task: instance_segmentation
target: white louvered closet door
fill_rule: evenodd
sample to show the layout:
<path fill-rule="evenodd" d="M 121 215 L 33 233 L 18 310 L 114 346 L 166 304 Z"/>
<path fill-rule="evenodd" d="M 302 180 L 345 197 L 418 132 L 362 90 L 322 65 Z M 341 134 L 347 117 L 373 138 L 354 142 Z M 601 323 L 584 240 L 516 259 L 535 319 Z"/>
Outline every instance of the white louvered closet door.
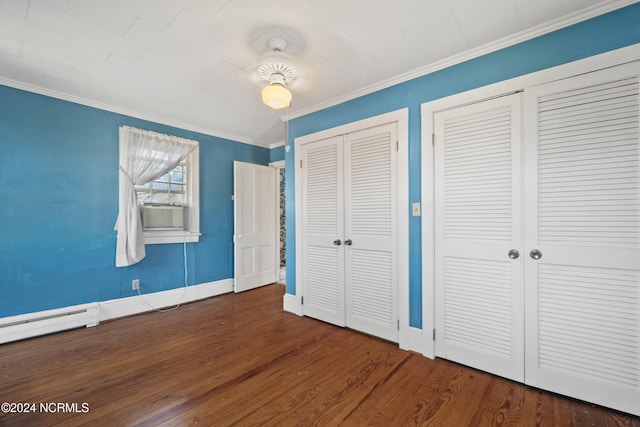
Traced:
<path fill-rule="evenodd" d="M 526 92 L 525 116 L 527 144 L 525 154 L 526 182 L 526 265 L 526 382 L 531 385 L 640 415 L 640 218 L 639 63 L 635 63 L 544 85 Z M 542 256 L 536 260 L 528 254 L 535 248 Z"/>
<path fill-rule="evenodd" d="M 435 114 L 435 183 L 436 205 L 435 229 L 436 355 L 515 380 L 522 381 L 524 376 L 523 313 L 522 303 L 523 287 L 523 269 L 520 180 L 521 174 L 521 94 L 516 94 L 440 112 Z"/>
<path fill-rule="evenodd" d="M 396 184 L 396 124 L 394 123 L 344 135 L 345 169 L 345 224 L 346 324 L 350 327 L 394 342 L 398 341 L 397 287 L 396 198 L 395 192 Z"/>
<path fill-rule="evenodd" d="M 344 232 L 344 200 L 342 135 L 325 140 L 303 145 L 302 161 L 304 165 L 302 169 L 302 231 L 303 235 L 302 262 L 303 293 L 304 299 L 303 314 L 312 317 L 341 326 L 345 326 L 344 269 L 344 247 L 342 243 Z"/>

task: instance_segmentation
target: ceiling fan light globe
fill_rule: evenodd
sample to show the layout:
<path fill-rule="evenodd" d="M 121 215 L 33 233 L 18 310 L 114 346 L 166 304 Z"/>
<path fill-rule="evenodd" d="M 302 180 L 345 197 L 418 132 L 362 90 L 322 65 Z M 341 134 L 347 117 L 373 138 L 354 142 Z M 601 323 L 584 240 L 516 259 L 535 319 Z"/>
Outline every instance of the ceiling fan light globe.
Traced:
<path fill-rule="evenodd" d="M 279 84 L 272 84 L 262 89 L 262 99 L 265 104 L 270 107 L 274 109 L 281 109 L 290 106 L 292 95 L 290 91 L 285 87 Z"/>

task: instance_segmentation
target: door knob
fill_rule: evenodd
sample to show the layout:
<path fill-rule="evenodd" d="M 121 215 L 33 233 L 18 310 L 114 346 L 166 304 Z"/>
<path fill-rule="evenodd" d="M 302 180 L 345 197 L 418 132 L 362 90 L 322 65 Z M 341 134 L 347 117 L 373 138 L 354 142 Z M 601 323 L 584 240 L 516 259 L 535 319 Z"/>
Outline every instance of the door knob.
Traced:
<path fill-rule="evenodd" d="M 519 257 L 519 251 L 515 249 L 511 249 L 508 253 L 509 258 L 514 259 L 520 258 Z"/>
<path fill-rule="evenodd" d="M 337 239 L 333 241 L 333 244 L 337 246 L 341 245 L 341 243 L 342 243 L 340 239 Z"/>
<path fill-rule="evenodd" d="M 542 257 L 542 253 L 541 251 L 537 249 L 534 249 L 530 251 L 530 257 L 533 259 L 537 260 L 541 258 Z"/>
<path fill-rule="evenodd" d="M 345 240 L 344 244 L 349 246 L 352 245 L 352 240 L 350 239 L 346 239 L 348 240 Z"/>

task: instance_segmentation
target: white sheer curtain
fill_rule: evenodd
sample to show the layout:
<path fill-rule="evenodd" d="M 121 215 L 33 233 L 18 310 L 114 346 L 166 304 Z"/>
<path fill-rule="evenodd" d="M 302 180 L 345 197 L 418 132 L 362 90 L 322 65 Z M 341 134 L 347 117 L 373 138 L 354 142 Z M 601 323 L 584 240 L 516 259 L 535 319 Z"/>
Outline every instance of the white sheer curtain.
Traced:
<path fill-rule="evenodd" d="M 181 138 L 124 126 L 119 129 L 120 144 L 119 185 L 119 211 L 115 228 L 117 232 L 116 253 L 116 267 L 122 267 L 134 264 L 142 260 L 145 256 L 144 237 L 139 205 L 134 185 L 143 185 L 164 175 L 176 167 L 197 146 L 197 142 Z"/>

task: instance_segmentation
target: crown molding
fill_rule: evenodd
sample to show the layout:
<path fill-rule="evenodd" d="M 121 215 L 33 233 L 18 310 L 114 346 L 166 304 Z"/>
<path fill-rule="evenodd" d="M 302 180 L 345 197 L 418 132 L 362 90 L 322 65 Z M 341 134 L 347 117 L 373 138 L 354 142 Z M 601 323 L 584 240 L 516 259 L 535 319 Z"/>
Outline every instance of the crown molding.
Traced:
<path fill-rule="evenodd" d="M 156 123 L 170 126 L 181 129 L 200 133 L 206 135 L 265 148 L 269 148 L 269 143 L 259 143 L 253 140 L 235 135 L 220 132 L 188 123 L 174 120 L 114 105 L 93 100 L 31 84 L 3 77 L 0 77 L 0 85 L 9 87 L 70 102 L 110 112 Z"/>
<path fill-rule="evenodd" d="M 361 89 L 331 99 L 297 111 L 291 112 L 286 116 L 280 117 L 283 121 L 295 119 L 387 88 L 467 61 L 526 41 L 604 14 L 636 3 L 638 0 L 609 0 L 584 9 L 579 12 L 573 13 L 503 38 L 429 64 L 424 66 L 365 87 Z"/>
<path fill-rule="evenodd" d="M 269 144 L 268 148 L 271 149 L 277 148 L 285 145 L 285 141 L 281 141 L 277 142 Z"/>

